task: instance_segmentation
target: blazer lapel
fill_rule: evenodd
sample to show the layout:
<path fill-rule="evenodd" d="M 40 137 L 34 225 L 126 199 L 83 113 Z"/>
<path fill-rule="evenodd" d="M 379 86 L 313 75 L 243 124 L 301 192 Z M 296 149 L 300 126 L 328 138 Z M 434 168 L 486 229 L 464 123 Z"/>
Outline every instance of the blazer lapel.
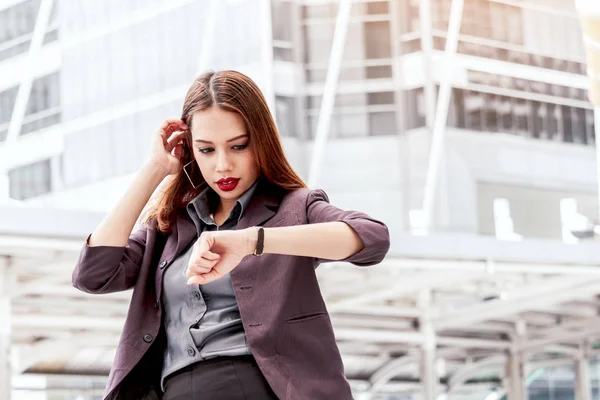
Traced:
<path fill-rule="evenodd" d="M 254 226 L 258 226 L 263 224 L 275 215 L 279 203 L 277 199 L 271 196 L 259 192 L 255 194 L 248 207 L 244 212 L 237 226 L 238 230 Z"/>
<path fill-rule="evenodd" d="M 176 217 L 176 225 L 169 236 L 166 243 L 160 262 L 167 261 L 169 264 L 186 249 L 189 244 L 197 237 L 197 230 L 191 218 L 184 211 Z M 156 293 L 160 296 L 162 292 L 162 276 L 166 268 L 159 268 L 157 271 L 157 276 L 155 280 L 156 288 L 155 286 Z"/>

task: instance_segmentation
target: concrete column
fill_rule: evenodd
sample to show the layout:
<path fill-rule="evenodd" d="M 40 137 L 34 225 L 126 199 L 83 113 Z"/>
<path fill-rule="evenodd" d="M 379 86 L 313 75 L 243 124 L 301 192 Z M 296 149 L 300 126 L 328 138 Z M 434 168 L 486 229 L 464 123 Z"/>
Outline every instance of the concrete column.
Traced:
<path fill-rule="evenodd" d="M 526 324 L 524 320 L 518 320 L 515 326 L 515 334 L 512 338 L 512 345 L 507 358 L 507 371 L 506 375 L 508 382 L 508 387 L 505 388 L 509 400 L 527 400 L 528 398 L 527 388 L 525 382 L 525 363 L 524 354 L 520 347 L 526 337 Z"/>
<path fill-rule="evenodd" d="M 11 301 L 10 292 L 14 278 L 10 268 L 10 258 L 5 256 L 0 258 L 0 350 L 0 399 L 6 400 L 10 400 L 12 389 L 11 379 L 12 377 L 10 347 L 11 349 Z"/>
<path fill-rule="evenodd" d="M 507 364 L 508 387 L 506 392 L 509 400 L 527 400 L 528 396 L 527 395 L 525 386 L 524 367 L 523 352 L 511 350 L 509 353 Z"/>
<path fill-rule="evenodd" d="M 600 106 L 595 106 L 594 109 L 595 138 L 596 159 L 596 163 L 597 171 L 596 169 L 597 177 L 597 189 L 599 198 L 598 205 L 598 218 L 600 218 Z"/>
<path fill-rule="evenodd" d="M 589 346 L 587 342 L 583 342 L 581 346 L 580 353 L 575 361 L 575 398 L 578 400 L 591 400 L 591 388 L 589 372 Z"/>
<path fill-rule="evenodd" d="M 431 300 L 431 291 L 427 289 L 422 291 L 419 296 L 419 306 L 422 311 L 422 316 L 420 320 L 420 329 L 424 337 L 424 340 L 420 350 L 420 373 L 422 388 L 422 398 L 425 400 L 436 400 L 436 396 L 438 380 L 435 367 L 436 336 L 434 328 L 431 322 L 430 308 Z"/>
<path fill-rule="evenodd" d="M 428 129 L 433 130 L 436 102 L 436 96 L 435 85 L 433 77 L 433 72 L 432 53 L 433 47 L 432 24 L 432 19 L 431 0 L 420 0 L 420 5 L 419 12 L 421 41 L 423 66 L 425 79 L 424 94 L 426 113 L 426 125 Z"/>

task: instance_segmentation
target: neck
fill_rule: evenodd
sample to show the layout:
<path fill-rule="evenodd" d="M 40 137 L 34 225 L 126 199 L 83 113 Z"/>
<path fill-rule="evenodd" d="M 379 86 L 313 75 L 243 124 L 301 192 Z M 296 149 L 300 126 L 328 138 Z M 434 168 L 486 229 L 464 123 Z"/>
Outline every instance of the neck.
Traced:
<path fill-rule="evenodd" d="M 220 201 L 217 207 L 215 214 L 222 215 L 226 216 L 230 214 L 237 201 L 238 200 L 229 199 L 223 200 L 225 199 L 220 199 Z"/>

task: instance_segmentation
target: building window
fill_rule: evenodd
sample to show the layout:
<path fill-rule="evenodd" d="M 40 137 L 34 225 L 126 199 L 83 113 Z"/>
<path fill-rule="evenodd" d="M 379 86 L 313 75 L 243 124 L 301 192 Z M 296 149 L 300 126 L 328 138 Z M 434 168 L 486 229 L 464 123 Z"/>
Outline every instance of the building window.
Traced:
<path fill-rule="evenodd" d="M 305 63 L 327 63 L 331 49 L 331 45 L 333 37 L 333 28 L 332 24 L 326 23 L 316 23 L 314 24 L 308 24 L 304 26 L 304 30 L 306 50 L 305 54 L 306 56 Z"/>
<path fill-rule="evenodd" d="M 449 126 L 476 131 L 508 133 L 532 138 L 550 140 L 559 140 L 570 143 L 593 145 L 594 131 L 593 110 L 588 109 L 505 96 L 469 90 L 454 88 L 452 92 L 448 124 Z M 424 125 L 415 126 L 415 121 L 421 118 L 411 104 L 407 104 L 409 125 L 408 129 L 413 129 Z M 408 99 L 414 103 L 417 99 L 410 99 L 413 94 L 409 93 Z M 420 96 L 423 92 L 417 92 L 416 96 Z"/>
<path fill-rule="evenodd" d="M 372 2 L 366 3 L 366 13 L 370 15 L 384 15 L 389 13 L 389 5 L 387 1 L 379 1 L 377 2 Z"/>
<path fill-rule="evenodd" d="M 273 39 L 275 40 L 288 41 L 292 41 L 292 32 L 291 13 L 293 4 L 288 1 L 280 1 L 274 0 L 271 2 Z"/>
<path fill-rule="evenodd" d="M 406 111 L 406 129 L 413 129 L 423 127 L 426 125 L 426 115 L 424 95 L 424 88 L 418 88 L 404 91 Z M 460 109 L 464 114 L 464 104 Z"/>
<path fill-rule="evenodd" d="M 396 8 L 399 14 L 395 16 L 399 22 L 401 34 L 406 34 L 420 31 L 420 25 L 419 0 L 405 0 L 403 1 L 397 1 Z"/>
<path fill-rule="evenodd" d="M 276 120 L 280 134 L 284 136 L 298 137 L 296 123 L 296 112 L 295 107 L 296 103 L 295 98 L 284 96 L 276 96 L 275 109 L 276 107 Z"/>
<path fill-rule="evenodd" d="M 316 19 L 331 18 L 335 17 L 337 10 L 337 4 L 333 3 L 323 4 L 305 5 L 303 8 L 303 19 Z"/>
<path fill-rule="evenodd" d="M 60 123 L 61 119 L 60 104 L 60 91 L 59 72 L 51 74 L 35 79 L 32 84 L 31 91 L 21 130 L 22 135 L 32 132 Z M 13 110 L 18 88 L 13 87 L 0 93 L 0 141 L 5 139 L 7 134 Z"/>
<path fill-rule="evenodd" d="M 364 26 L 365 44 L 365 54 L 367 59 L 391 58 L 390 26 L 388 21 L 377 21 L 375 22 L 365 22 Z"/>
<path fill-rule="evenodd" d="M 392 69 L 391 65 L 386 65 L 382 66 L 378 66 L 368 67 L 366 69 L 366 78 L 369 79 L 377 79 L 392 78 Z"/>
<path fill-rule="evenodd" d="M 367 94 L 367 100 L 369 105 L 376 105 L 395 104 L 395 97 L 394 92 L 374 92 Z"/>
<path fill-rule="evenodd" d="M 40 6 L 41 0 L 29 0 L 17 4 L 0 11 L 0 61 L 10 58 L 25 52 L 29 49 L 31 38 L 35 25 Z M 58 40 L 57 6 L 56 2 L 54 2 L 49 22 L 49 26 L 44 39 L 44 44 Z"/>
<path fill-rule="evenodd" d="M 369 133 L 371 136 L 392 135 L 397 133 L 395 116 L 395 112 L 369 112 Z"/>
<path fill-rule="evenodd" d="M 51 192 L 51 173 L 50 160 L 47 159 L 42 161 L 13 169 L 8 171 L 9 185 L 9 196 L 14 199 L 19 200 L 23 200 L 35 197 L 47 193 Z"/>

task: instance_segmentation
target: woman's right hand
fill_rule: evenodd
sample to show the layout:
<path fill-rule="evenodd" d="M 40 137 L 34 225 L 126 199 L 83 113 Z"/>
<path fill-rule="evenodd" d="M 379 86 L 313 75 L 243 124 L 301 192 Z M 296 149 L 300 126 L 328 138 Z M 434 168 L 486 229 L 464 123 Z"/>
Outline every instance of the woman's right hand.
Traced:
<path fill-rule="evenodd" d="M 173 175 L 180 171 L 182 167 L 180 160 L 183 150 L 182 139 L 189 129 L 185 123 L 179 119 L 166 119 L 163 123 L 152 139 L 149 159 L 149 163 L 161 169 L 168 175 Z"/>

